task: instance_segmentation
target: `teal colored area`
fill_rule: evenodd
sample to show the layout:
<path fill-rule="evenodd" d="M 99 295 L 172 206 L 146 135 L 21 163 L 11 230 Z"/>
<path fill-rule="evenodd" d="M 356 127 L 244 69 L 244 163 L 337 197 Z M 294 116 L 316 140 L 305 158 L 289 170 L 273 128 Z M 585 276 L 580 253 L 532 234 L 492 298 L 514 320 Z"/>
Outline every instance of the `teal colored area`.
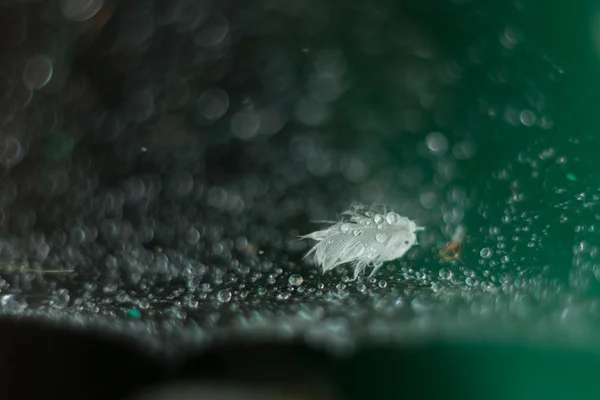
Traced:
<path fill-rule="evenodd" d="M 136 309 L 132 309 L 128 311 L 128 316 L 133 319 L 140 319 L 142 315 L 142 313 L 138 310 Z"/>
<path fill-rule="evenodd" d="M 462 139 L 464 130 L 478 143 L 478 153 L 472 160 L 461 162 L 462 182 L 474 205 L 464 213 L 468 236 L 461 266 L 483 273 L 511 274 L 521 280 L 520 288 L 527 288 L 525 320 L 547 313 L 567 325 L 571 333 L 598 326 L 596 311 L 584 307 L 596 303 L 600 292 L 598 259 L 600 207 L 599 199 L 600 181 L 600 59 L 594 39 L 594 27 L 600 6 L 591 2 L 521 2 L 524 11 L 516 11 L 512 1 L 498 8 L 489 25 L 472 25 L 480 40 L 493 42 L 504 25 L 513 24 L 521 29 L 523 40 L 514 50 L 489 53 L 490 60 L 479 66 L 468 67 L 462 91 L 461 116 L 448 131 L 450 143 Z M 596 377 L 600 360 L 594 351 L 573 351 L 554 346 L 537 348 L 495 344 L 485 345 L 442 345 L 429 348 L 373 353 L 355 362 L 369 367 L 349 378 L 353 398 L 536 399 L 583 399 L 600 397 L 600 386 Z M 502 117 L 490 118 L 475 103 L 483 103 L 490 110 L 497 108 L 500 113 L 507 105 L 531 109 L 526 100 L 532 96 L 544 103 L 544 112 L 538 114 L 538 121 L 545 115 L 552 121 L 546 127 L 507 123 Z M 569 322 L 572 303 L 559 301 L 563 293 L 570 293 L 582 305 L 580 317 Z M 385 142 L 386 149 L 404 163 L 408 159 L 401 140 Z M 502 72 L 508 83 L 498 84 L 490 79 L 490 71 Z M 482 248 L 491 249 L 492 256 L 487 260 L 479 253 Z M 359 385 L 362 378 L 373 383 L 367 387 Z M 450 37 L 448 42 L 464 40 Z M 578 340 L 576 333 L 568 339 Z"/>
<path fill-rule="evenodd" d="M 594 399 L 600 397 L 600 387 L 597 383 L 597 372 L 600 367 L 600 358 L 588 352 L 567 350 L 562 348 L 536 348 L 524 345 L 496 344 L 442 344 L 434 346 L 366 350 L 360 353 L 357 358 L 345 364 L 338 371 L 345 383 L 348 399 L 441 399 L 454 400 L 479 399 L 491 400 L 500 399 L 523 400 Z"/>
<path fill-rule="evenodd" d="M 382 123 L 376 127 L 362 128 L 363 114 L 356 113 L 349 95 L 340 101 L 342 114 L 347 109 L 337 145 L 344 148 L 373 146 L 373 153 L 394 159 L 400 171 L 408 165 L 419 169 L 427 178 L 437 168 L 434 162 L 413 151 L 430 131 L 443 132 L 450 146 L 465 140 L 475 143 L 477 150 L 472 158 L 456 160 L 457 178 L 444 188 L 443 199 L 451 198 L 453 188 L 460 187 L 470 205 L 462 207 L 467 234 L 463 257 L 463 266 L 478 273 L 480 281 L 484 273 L 496 274 L 499 282 L 503 274 L 533 277 L 541 284 L 560 284 L 578 293 L 600 293 L 600 286 L 590 270 L 573 272 L 573 249 L 586 240 L 591 246 L 600 245 L 598 203 L 597 194 L 600 187 L 600 112 L 600 55 L 594 33 L 594 26 L 600 7 L 591 2 L 533 1 L 488 2 L 460 1 L 454 5 L 438 6 L 435 1 L 421 7 L 407 6 L 409 18 L 434 38 L 439 58 L 456 61 L 461 70 L 461 81 L 446 94 L 454 100 L 447 114 L 421 112 L 419 128 L 406 125 L 412 114 L 403 114 L 408 101 L 389 83 L 388 66 L 396 62 L 394 53 L 370 58 L 358 51 L 348 56 L 357 67 L 355 86 L 361 88 L 361 102 L 370 105 L 373 113 Z M 416 194 L 399 183 L 396 198 L 418 197 L 422 188 L 415 189 Z M 432 209 L 422 218 L 430 218 L 432 226 L 444 219 L 439 210 Z M 480 250 L 488 247 L 493 255 L 487 260 L 481 260 Z M 438 265 L 427 260 L 417 268 L 435 269 Z M 469 49 L 478 49 L 478 62 L 471 62 Z M 514 35 L 514 43 L 506 44 L 506 36 Z M 400 19 L 404 10 L 400 5 L 397 12 Z M 585 284 L 575 283 L 584 275 Z M 430 66 L 422 62 L 424 71 Z"/>

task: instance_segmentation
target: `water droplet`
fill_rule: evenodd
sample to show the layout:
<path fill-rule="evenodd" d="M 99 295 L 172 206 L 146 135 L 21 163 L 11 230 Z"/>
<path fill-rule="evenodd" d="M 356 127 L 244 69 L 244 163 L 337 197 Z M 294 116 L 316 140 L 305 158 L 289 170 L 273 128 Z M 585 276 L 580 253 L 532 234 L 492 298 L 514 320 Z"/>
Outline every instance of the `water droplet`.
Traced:
<path fill-rule="evenodd" d="M 393 212 L 389 212 L 386 217 L 386 220 L 388 224 L 393 225 L 397 224 L 400 222 L 401 218 L 399 215 Z"/>
<path fill-rule="evenodd" d="M 116 292 L 118 288 L 118 285 L 115 283 L 108 283 L 110 284 L 106 284 L 102 289 L 103 293 L 105 293 L 107 294 Z"/>
<path fill-rule="evenodd" d="M 17 314 L 23 312 L 28 306 L 28 305 L 25 299 L 13 294 L 8 294 L 0 297 L 0 305 L 4 312 L 12 313 Z"/>
<path fill-rule="evenodd" d="M 230 122 L 233 135 L 243 140 L 252 139 L 256 134 L 259 130 L 260 126 L 260 120 L 259 116 L 255 111 L 251 110 L 241 110 L 233 115 Z"/>
<path fill-rule="evenodd" d="M 46 55 L 35 55 L 28 60 L 23 72 L 23 81 L 27 88 L 36 90 L 42 88 L 48 84 L 53 74 L 53 63 Z"/>
<path fill-rule="evenodd" d="M 60 288 L 56 293 L 56 294 L 52 300 L 52 305 L 57 308 L 63 308 L 68 306 L 70 299 L 70 294 L 67 288 Z"/>
<path fill-rule="evenodd" d="M 491 249 L 486 247 L 487 248 L 483 248 L 480 252 L 480 256 L 483 258 L 487 259 L 491 257 L 492 255 L 492 251 Z"/>
<path fill-rule="evenodd" d="M 451 279 L 453 275 L 451 270 L 447 268 L 444 268 L 439 271 L 439 277 L 442 279 L 447 280 Z"/>
<path fill-rule="evenodd" d="M 98 13 L 98 11 L 102 8 L 104 1 L 102 0 L 60 0 L 59 4 L 59 8 L 63 16 L 71 21 L 82 22 L 88 20 Z"/>
<path fill-rule="evenodd" d="M 297 274 L 292 274 L 289 278 L 288 282 L 289 282 L 290 285 L 297 286 L 301 285 L 303 282 L 303 278 L 301 275 Z"/>
<path fill-rule="evenodd" d="M 377 224 L 381 224 L 383 221 L 384 220 L 382 216 L 378 214 L 377 213 L 374 217 L 374 222 Z"/>
<path fill-rule="evenodd" d="M 448 141 L 444 135 L 438 132 L 433 132 L 426 136 L 426 144 L 429 149 L 432 153 L 442 155 L 447 151 L 448 147 Z"/>
<path fill-rule="evenodd" d="M 155 113 L 155 100 L 151 91 L 149 90 L 141 90 L 139 91 L 130 93 L 124 101 L 123 106 L 124 110 L 129 121 L 136 123 L 142 123 L 149 119 Z"/>
<path fill-rule="evenodd" d="M 532 126 L 536 123 L 537 119 L 536 115 L 530 110 L 523 110 L 520 114 L 520 120 L 522 124 L 528 127 Z"/>
<path fill-rule="evenodd" d="M 225 17 L 219 14 L 213 14 L 210 20 L 205 23 L 198 31 L 193 34 L 193 40 L 195 44 L 204 47 L 211 47 L 216 46 L 223 42 L 229 32 L 230 27 L 229 22 Z"/>
<path fill-rule="evenodd" d="M 227 289 L 225 289 L 218 292 L 217 297 L 218 301 L 225 303 L 230 301 L 232 297 L 232 292 Z"/>
<path fill-rule="evenodd" d="M 385 280 L 381 280 L 378 282 L 378 286 L 381 288 L 383 288 L 387 287 L 387 282 Z"/>
<path fill-rule="evenodd" d="M 352 228 L 352 224 L 342 224 L 340 227 L 341 232 L 343 233 L 347 233 Z"/>
<path fill-rule="evenodd" d="M 194 245 L 197 244 L 200 238 L 200 234 L 198 230 L 192 227 L 186 231 L 186 240 L 190 245 Z"/>
<path fill-rule="evenodd" d="M 197 105 L 199 113 L 205 118 L 209 120 L 214 120 L 219 118 L 226 113 L 230 104 L 229 96 L 223 89 L 216 87 L 209 87 L 198 97 Z"/>
<path fill-rule="evenodd" d="M 325 125 L 331 118 L 333 114 L 330 106 L 326 103 L 322 103 L 306 97 L 301 97 L 296 103 L 294 107 L 294 114 L 297 120 L 306 125 L 314 127 Z"/>
<path fill-rule="evenodd" d="M 468 286 L 472 287 L 476 285 L 477 285 L 478 281 L 477 279 L 471 277 L 467 277 L 469 278 L 466 278 L 465 282 L 467 285 Z"/>
<path fill-rule="evenodd" d="M 288 300 L 290 297 L 290 293 L 285 292 L 283 293 L 279 293 L 276 297 L 277 300 L 282 301 Z"/>

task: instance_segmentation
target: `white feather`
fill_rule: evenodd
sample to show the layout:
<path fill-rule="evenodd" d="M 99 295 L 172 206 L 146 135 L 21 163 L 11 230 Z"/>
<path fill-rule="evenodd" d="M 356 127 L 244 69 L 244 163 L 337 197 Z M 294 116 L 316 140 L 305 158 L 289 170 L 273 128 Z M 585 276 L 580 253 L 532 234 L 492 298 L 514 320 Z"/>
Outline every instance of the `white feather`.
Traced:
<path fill-rule="evenodd" d="M 407 218 L 391 212 L 381 214 L 365 211 L 363 206 L 355 206 L 350 210 L 343 213 L 346 218 L 323 230 L 317 231 L 302 237 L 315 240 L 319 242 L 306 254 L 305 258 L 314 253 L 316 263 L 322 267 L 324 272 L 332 269 L 344 263 L 350 263 L 354 269 L 354 279 L 368 266 L 372 266 L 373 270 L 369 276 L 374 275 L 384 262 L 393 260 L 402 257 L 417 241 L 416 232 L 423 229 Z"/>

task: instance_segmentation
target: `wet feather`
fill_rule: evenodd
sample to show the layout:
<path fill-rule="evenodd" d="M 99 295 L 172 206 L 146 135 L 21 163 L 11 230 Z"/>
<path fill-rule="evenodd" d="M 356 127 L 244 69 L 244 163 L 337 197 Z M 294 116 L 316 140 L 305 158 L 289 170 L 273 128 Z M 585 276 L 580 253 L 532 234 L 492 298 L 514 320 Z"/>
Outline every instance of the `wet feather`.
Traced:
<path fill-rule="evenodd" d="M 354 280 L 367 267 L 374 268 L 369 276 L 373 276 L 384 263 L 401 257 L 417 242 L 416 232 L 423 229 L 409 219 L 394 212 L 385 212 L 381 214 L 364 210 L 363 206 L 356 206 L 342 214 L 342 220 L 334 223 L 329 227 L 301 237 L 318 241 L 305 257 L 314 255 L 315 262 L 322 267 L 324 272 L 332 269 L 342 264 L 349 263 L 354 269 Z"/>

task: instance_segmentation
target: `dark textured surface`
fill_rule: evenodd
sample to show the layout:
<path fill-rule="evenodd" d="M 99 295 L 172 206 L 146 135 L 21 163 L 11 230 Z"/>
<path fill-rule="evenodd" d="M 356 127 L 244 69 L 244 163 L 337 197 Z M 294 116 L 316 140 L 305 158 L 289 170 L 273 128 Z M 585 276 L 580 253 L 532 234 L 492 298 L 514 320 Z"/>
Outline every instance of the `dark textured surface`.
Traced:
<path fill-rule="evenodd" d="M 433 399 L 442 397 L 462 399 L 529 399 L 592 398 L 600 394 L 595 378 L 600 359 L 591 352 L 558 347 L 544 347 L 503 343 L 471 344 L 465 341 L 435 344 L 382 346 L 366 345 L 353 354 L 340 357 L 308 347 L 301 343 L 258 341 L 251 343 L 236 342 L 217 346 L 208 351 L 192 352 L 177 360 L 155 356 L 151 357 L 129 342 L 119 340 L 117 336 L 108 337 L 46 325 L 3 319 L 0 323 L 0 337 L 2 341 L 2 395 L 8 398 L 33 399 L 40 397 L 70 399 L 166 399 L 181 400 L 194 398 L 219 399 L 269 398 L 278 399 L 334 399 L 395 398 L 406 396 Z"/>

